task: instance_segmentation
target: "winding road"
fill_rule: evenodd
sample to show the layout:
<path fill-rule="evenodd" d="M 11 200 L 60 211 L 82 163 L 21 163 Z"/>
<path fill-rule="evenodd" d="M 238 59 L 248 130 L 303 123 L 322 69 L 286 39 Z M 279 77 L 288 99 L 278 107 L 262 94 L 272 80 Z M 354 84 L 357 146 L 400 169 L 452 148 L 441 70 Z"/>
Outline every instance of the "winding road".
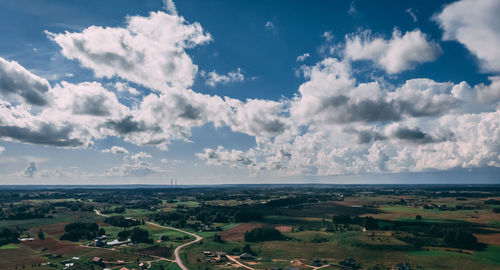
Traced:
<path fill-rule="evenodd" d="M 188 269 L 183 263 L 180 257 L 179 253 L 180 249 L 181 249 L 189 245 L 193 244 L 202 240 L 203 238 L 193 233 L 188 232 L 177 228 L 166 226 L 147 221 L 146 223 L 150 225 L 173 230 L 190 235 L 196 238 L 192 241 L 191 242 L 185 243 L 177 247 L 174 252 L 175 257 L 175 261 L 179 266 L 180 268 L 184 270 L 188 270 Z M 98 210 L 94 210 L 97 215 L 105 217 L 110 217 L 107 215 L 103 214 Z"/>
<path fill-rule="evenodd" d="M 193 244 L 202 240 L 203 238 L 193 233 L 188 232 L 177 228 L 166 226 L 160 225 L 149 221 L 145 223 L 147 223 L 151 225 L 159 227 L 173 230 L 181 232 L 192 236 L 196 239 L 192 241 L 181 245 L 176 248 L 174 253 L 175 255 L 175 260 L 179 267 L 184 270 L 188 270 L 188 268 L 183 264 L 179 254 L 180 249 L 189 245 Z"/>

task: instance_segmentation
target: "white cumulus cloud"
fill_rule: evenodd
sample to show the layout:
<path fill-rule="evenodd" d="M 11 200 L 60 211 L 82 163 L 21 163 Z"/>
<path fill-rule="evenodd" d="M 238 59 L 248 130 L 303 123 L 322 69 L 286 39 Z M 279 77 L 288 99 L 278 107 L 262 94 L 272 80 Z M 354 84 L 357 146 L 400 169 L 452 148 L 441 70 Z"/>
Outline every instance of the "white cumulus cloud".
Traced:
<path fill-rule="evenodd" d="M 13 97 L 17 99 L 16 101 L 24 101 L 30 104 L 39 105 L 45 105 L 47 102 L 45 95 L 45 93 L 51 88 L 47 80 L 32 73 L 14 61 L 8 61 L 1 57 L 0 58 L 0 96 L 7 98 Z"/>
<path fill-rule="evenodd" d="M 350 35 L 346 36 L 346 43 L 344 53 L 346 58 L 354 61 L 359 60 L 368 60 L 372 61 L 378 66 L 390 74 L 399 73 L 406 70 L 412 69 L 417 64 L 433 61 L 438 57 L 441 52 L 441 48 L 436 42 L 428 40 L 427 35 L 418 30 L 402 33 L 396 29 L 393 32 L 391 39 L 387 40 L 381 37 L 376 37 L 372 35 L 370 31 L 365 31 L 360 34 Z"/>
<path fill-rule="evenodd" d="M 104 149 L 101 151 L 105 153 L 122 154 L 127 154 L 129 153 L 128 150 L 123 147 L 117 146 L 113 146 L 109 149 Z"/>
<path fill-rule="evenodd" d="M 211 35 L 205 32 L 199 23 L 189 23 L 182 17 L 178 16 L 174 13 L 169 14 L 159 11 L 150 13 L 149 17 L 129 16 L 125 27 L 109 27 L 91 26 L 80 32 L 51 33 L 46 32 L 49 37 L 61 47 L 61 53 L 69 59 L 78 60 L 82 66 L 92 69 L 98 78 L 103 77 L 111 78 L 116 76 L 129 81 L 160 91 L 166 91 L 174 87 L 187 87 L 191 86 L 198 69 L 185 50 L 211 41 Z M 168 9 L 171 1 L 165 1 Z"/>
<path fill-rule="evenodd" d="M 237 70 L 228 72 L 227 74 L 219 74 L 215 71 L 207 72 L 209 73 L 202 72 L 202 76 L 206 78 L 206 79 L 205 83 L 210 86 L 214 87 L 218 84 L 227 84 L 235 82 L 241 82 L 245 80 L 245 76 L 242 72 L 241 68 L 237 68 Z"/>
<path fill-rule="evenodd" d="M 435 15 L 434 18 L 444 32 L 443 36 L 443 40 L 455 40 L 461 43 L 473 54 L 479 59 L 482 71 L 500 73 L 500 1 L 494 0 L 484 0 L 480 1 L 468 0 L 462 0 L 447 5 L 440 13 Z"/>

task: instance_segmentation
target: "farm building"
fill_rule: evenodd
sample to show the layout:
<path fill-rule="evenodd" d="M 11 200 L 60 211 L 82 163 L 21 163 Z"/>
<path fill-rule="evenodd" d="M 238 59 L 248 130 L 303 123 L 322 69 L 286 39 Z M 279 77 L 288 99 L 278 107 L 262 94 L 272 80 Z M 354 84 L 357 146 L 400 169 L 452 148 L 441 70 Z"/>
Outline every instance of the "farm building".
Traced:
<path fill-rule="evenodd" d="M 239 258 L 245 260 L 249 260 L 253 259 L 253 256 L 251 254 L 247 253 L 244 253 L 240 255 Z"/>
<path fill-rule="evenodd" d="M 106 246 L 111 246 L 125 244 L 130 242 L 131 240 L 129 239 L 124 241 L 120 241 L 117 239 L 114 240 L 106 243 L 108 245 Z"/>
<path fill-rule="evenodd" d="M 28 241 L 32 241 L 36 239 L 33 238 L 18 238 L 19 241 L 23 242 Z"/>

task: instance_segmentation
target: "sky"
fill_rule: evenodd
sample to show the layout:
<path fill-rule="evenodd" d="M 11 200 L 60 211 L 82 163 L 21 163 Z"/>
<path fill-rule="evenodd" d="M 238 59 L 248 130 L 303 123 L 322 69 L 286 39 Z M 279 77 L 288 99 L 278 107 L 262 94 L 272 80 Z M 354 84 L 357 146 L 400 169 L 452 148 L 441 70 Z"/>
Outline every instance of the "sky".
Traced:
<path fill-rule="evenodd" d="M 500 183 L 500 16 L 500 0 L 423 1 L 306 1 L 156 0 L 126 1 L 0 0 L 0 184 L 169 184 L 176 178 L 178 184 L 285 183 L 336 183 L 340 184 L 379 183 L 417 184 L 438 183 Z"/>

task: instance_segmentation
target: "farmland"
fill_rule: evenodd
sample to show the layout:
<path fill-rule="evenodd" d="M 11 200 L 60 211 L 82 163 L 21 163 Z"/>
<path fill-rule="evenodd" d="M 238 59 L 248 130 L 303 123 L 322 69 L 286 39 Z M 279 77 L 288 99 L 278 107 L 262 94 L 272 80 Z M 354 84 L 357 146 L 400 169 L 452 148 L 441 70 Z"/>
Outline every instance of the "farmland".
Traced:
<path fill-rule="evenodd" d="M 250 186 L 114 189 L 76 187 L 69 189 L 13 189 L 0 191 L 0 227 L 2 231 L 0 257 L 5 269 L 33 268 L 38 269 L 121 269 L 180 269 L 174 250 L 179 247 L 179 259 L 187 269 L 284 269 L 291 267 L 302 269 L 391 269 L 402 265 L 417 269 L 500 269 L 500 186 L 340 186 L 328 185 L 306 186 L 271 186 Z"/>

